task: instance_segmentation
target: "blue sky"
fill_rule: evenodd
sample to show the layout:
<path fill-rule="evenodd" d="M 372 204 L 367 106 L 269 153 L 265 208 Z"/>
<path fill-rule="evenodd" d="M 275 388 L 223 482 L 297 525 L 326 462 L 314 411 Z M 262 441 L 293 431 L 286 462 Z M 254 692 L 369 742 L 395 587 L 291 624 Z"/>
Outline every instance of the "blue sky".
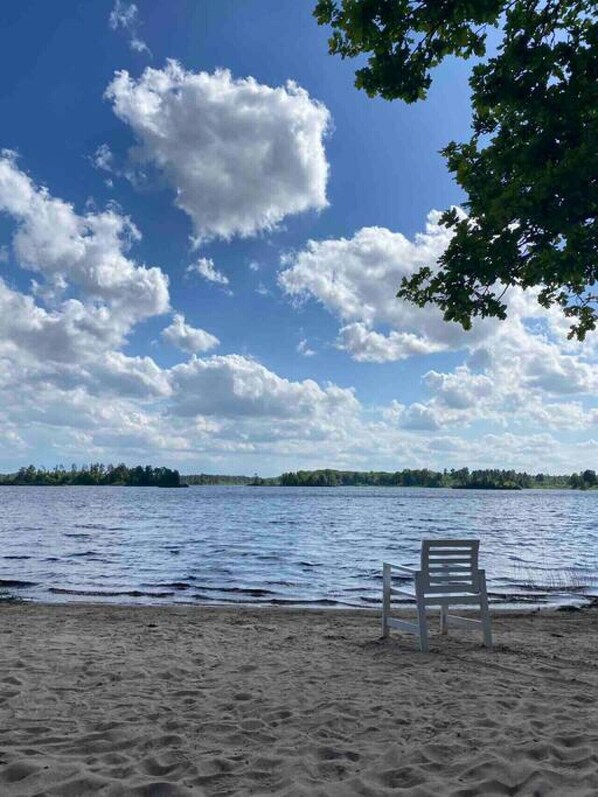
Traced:
<path fill-rule="evenodd" d="M 428 101 L 412 106 L 370 98 L 353 87 L 354 64 L 327 55 L 327 31 L 315 25 L 311 0 L 193 0 L 106 2 L 21 0 L 4 4 L 1 35 L 0 294 L 0 467 L 7 471 L 25 462 L 151 461 L 178 466 L 185 471 L 278 473 L 282 470 L 320 466 L 368 468 L 495 466 L 558 471 L 592 467 L 598 419 L 595 340 L 579 345 L 566 341 L 567 323 L 555 312 L 540 311 L 532 294 L 511 293 L 509 321 L 477 323 L 470 334 L 443 322 L 437 311 L 406 306 L 394 298 L 401 277 L 434 262 L 449 241 L 434 212 L 464 201 L 437 151 L 451 139 L 465 140 L 469 130 L 468 64 L 451 61 L 438 70 Z"/>

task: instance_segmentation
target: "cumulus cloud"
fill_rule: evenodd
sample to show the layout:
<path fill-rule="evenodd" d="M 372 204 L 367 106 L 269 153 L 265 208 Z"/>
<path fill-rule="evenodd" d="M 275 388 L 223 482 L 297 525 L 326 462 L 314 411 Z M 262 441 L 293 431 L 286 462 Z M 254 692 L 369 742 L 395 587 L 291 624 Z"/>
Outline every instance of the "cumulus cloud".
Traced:
<path fill-rule="evenodd" d="M 11 289 L 0 278 L 0 352 L 9 355 L 17 353 L 25 360 L 43 359 L 65 363 L 80 362 L 95 358 L 99 349 L 103 350 L 121 344 L 123 335 L 129 327 L 115 319 L 107 307 L 88 306 L 74 299 L 64 302 L 58 310 L 47 310 L 37 305 L 32 297 Z"/>
<path fill-rule="evenodd" d="M 560 350 L 564 345 L 563 327 L 556 326 L 556 315 L 539 307 L 532 292 L 513 289 L 507 294 L 510 318 L 507 323 L 494 319 L 475 320 L 471 331 L 465 331 L 459 324 L 445 322 L 439 309 L 432 305 L 421 308 L 396 298 L 396 293 L 404 277 L 409 277 L 423 266 L 434 268 L 451 240 L 451 232 L 439 223 L 441 214 L 432 210 L 428 215 L 424 230 L 410 239 L 401 233 L 378 227 L 362 228 L 351 237 L 307 242 L 303 249 L 283 256 L 278 282 L 284 293 L 296 303 L 315 300 L 341 321 L 338 345 L 358 361 L 388 362 L 445 351 L 475 350 L 506 330 L 512 335 L 520 333 L 520 321 L 528 318 L 549 324 L 551 330 L 557 337 Z M 526 329 L 525 336 L 531 337 L 531 329 Z"/>
<path fill-rule="evenodd" d="M 79 215 L 71 204 L 52 196 L 47 188 L 38 186 L 18 167 L 14 153 L 4 151 L 0 160 L 0 209 L 13 221 L 12 252 L 15 263 L 37 275 L 27 294 L 0 280 L 0 404 L 4 409 L 3 425 L 15 428 L 34 450 L 37 444 L 53 445 L 52 429 L 64 429 L 58 437 L 67 451 L 71 440 L 83 441 L 81 429 L 100 429 L 108 405 L 134 416 L 140 402 L 162 401 L 172 393 L 168 374 L 148 356 L 128 356 L 119 350 L 137 323 L 169 310 L 168 278 L 159 268 L 140 266 L 129 256 L 129 249 L 141 236 L 131 221 L 114 207 Z"/>
<path fill-rule="evenodd" d="M 167 369 L 145 354 L 127 355 L 122 349 L 139 322 L 170 310 L 168 280 L 160 269 L 138 265 L 129 253 L 141 236 L 136 227 L 116 206 L 80 213 L 69 203 L 52 195 L 20 169 L 13 154 L 5 152 L 0 160 L 0 209 L 13 221 L 11 260 L 36 276 L 27 294 L 0 278 L 0 420 L 3 461 L 19 465 L 23 450 L 55 452 L 57 460 L 68 459 L 153 457 L 159 451 L 177 459 L 201 455 L 218 461 L 227 456 L 302 455 L 317 442 L 319 451 L 349 444 L 362 409 L 352 390 L 311 380 L 295 381 L 284 378 L 251 359 L 237 355 L 197 358 L 220 342 L 214 335 L 189 325 L 182 314 L 176 312 L 162 339 L 193 355 L 190 361 Z M 217 274 L 212 262 L 205 273 Z M 7 459 L 7 444 L 13 443 Z"/>
<path fill-rule="evenodd" d="M 423 376 L 422 385 L 430 396 L 418 403 L 416 410 L 419 414 L 424 406 L 439 428 L 468 427 L 478 422 L 499 427 L 517 429 L 585 430 L 595 427 L 598 420 L 598 410 L 592 406 L 598 381 L 598 362 L 584 360 L 582 354 L 573 355 L 562 351 L 557 343 L 530 333 L 520 321 L 515 320 L 499 329 L 493 338 L 482 347 L 474 350 L 468 361 L 447 372 L 430 370 Z M 401 408 L 406 412 L 411 408 Z"/>
<path fill-rule="evenodd" d="M 388 336 L 371 329 L 361 321 L 341 327 L 339 332 L 338 347 L 349 352 L 356 361 L 381 363 L 401 360 L 416 355 L 424 355 L 443 350 L 448 347 L 445 344 L 428 339 L 412 332 L 405 332 L 391 331 Z"/>
<path fill-rule="evenodd" d="M 330 114 L 324 105 L 312 99 L 306 91 L 293 82 L 274 88 L 258 83 L 254 78 L 234 79 L 228 70 L 218 70 L 213 73 L 187 71 L 175 61 L 168 61 L 163 69 L 147 68 L 137 81 L 125 71 L 118 72 L 106 91 L 116 115 L 130 126 L 140 144 L 133 154 L 137 161 L 153 164 L 176 193 L 175 203 L 191 217 L 198 241 L 218 237 L 249 236 L 274 229 L 286 216 L 327 207 L 326 190 L 328 167 L 324 146 L 324 138 L 330 126 Z"/>
<path fill-rule="evenodd" d="M 408 276 L 423 265 L 433 265 L 450 241 L 450 234 L 439 222 L 440 213 L 432 211 L 428 216 L 425 232 L 417 234 L 412 242 L 400 233 L 377 227 L 361 228 L 350 238 L 330 239 L 319 241 L 309 240 L 303 250 L 285 255 L 278 283 L 291 296 L 302 298 L 313 297 L 341 318 L 352 321 L 397 323 L 404 319 L 404 310 L 396 300 L 394 294 L 388 295 L 388 285 L 398 286 L 403 276 Z"/>
<path fill-rule="evenodd" d="M 432 226 L 412 241 L 389 232 L 363 231 L 347 241 L 314 243 L 288 260 L 279 280 L 292 298 L 315 297 L 341 320 L 338 342 L 357 360 L 386 363 L 411 356 L 432 357 L 421 382 L 422 394 L 409 404 L 400 378 L 393 381 L 395 400 L 382 407 L 361 404 L 353 388 L 310 380 L 292 380 L 245 355 L 202 356 L 219 342 L 213 335 L 190 325 L 181 313 L 174 313 L 161 338 L 191 355 L 190 360 L 168 368 L 141 351 L 125 351 L 139 323 L 171 310 L 166 276 L 160 269 L 136 263 L 131 254 L 141 234 L 117 206 L 82 213 L 35 182 L 18 166 L 13 154 L 0 157 L 0 209 L 13 222 L 10 261 L 34 276 L 28 293 L 0 278 L 0 447 L 3 461 L 21 465 L 24 452 L 56 452 L 56 460 L 155 458 L 196 467 L 199 461 L 220 471 L 240 468 L 252 472 L 262 463 L 266 473 L 301 467 L 375 468 L 489 466 L 572 470 L 585 465 L 592 450 L 587 443 L 598 435 L 598 370 L 595 347 L 565 341 L 565 332 L 549 314 L 531 313 L 525 296 L 513 294 L 514 316 L 506 323 L 491 323 L 472 336 L 443 331 L 430 313 L 402 308 L 393 295 L 399 274 L 434 256 L 443 232 Z M 298 329 L 298 353 L 309 357 L 308 330 Z M 200 268 L 212 277 L 220 273 L 207 258 Z M 441 365 L 437 354 L 451 351 L 451 365 Z M 362 267 L 372 279 L 377 273 L 383 286 L 363 280 Z M 408 373 L 399 365 L 393 373 Z"/>
<path fill-rule="evenodd" d="M 383 413 L 384 417 L 403 428 L 420 431 L 435 431 L 441 427 L 432 408 L 423 404 L 416 402 L 408 406 L 404 406 L 395 400 L 391 404 Z"/>
<path fill-rule="evenodd" d="M 185 323 L 184 315 L 180 314 L 175 314 L 173 321 L 169 326 L 162 331 L 162 337 L 167 342 L 190 354 L 197 354 L 209 351 L 219 345 L 220 341 L 217 337 L 202 329 L 195 328 Z"/>
<path fill-rule="evenodd" d="M 589 364 L 574 356 L 561 353 L 555 346 L 543 345 L 541 353 L 531 352 L 527 362 L 524 377 L 527 384 L 554 395 L 595 394 L 598 387 L 598 370 L 595 364 Z"/>
<path fill-rule="evenodd" d="M 221 272 L 216 269 L 213 260 L 208 258 L 199 258 L 197 262 L 187 267 L 187 273 L 197 273 L 206 280 L 218 284 L 225 285 L 229 285 L 229 279 Z"/>
<path fill-rule="evenodd" d="M 238 416 L 248 416 L 270 418 L 303 419 L 329 413 L 354 413 L 360 408 L 352 390 L 330 385 L 323 388 L 312 380 L 295 382 L 282 378 L 254 360 L 238 355 L 228 355 L 195 360 L 175 366 L 172 370 L 174 393 L 174 411 L 181 416 L 203 415 Z"/>
<path fill-rule="evenodd" d="M 360 360 L 379 362 L 403 359 L 408 356 L 461 347 L 486 335 L 490 324 L 479 322 L 469 334 L 456 324 L 443 322 L 441 312 L 433 308 L 422 308 L 396 300 L 396 293 L 403 277 L 408 277 L 425 264 L 433 267 L 450 241 L 450 232 L 439 224 L 440 213 L 433 211 L 428 216 L 425 230 L 410 240 L 400 233 L 377 227 L 361 229 L 351 238 L 310 241 L 301 251 L 284 256 L 278 284 L 287 295 L 297 301 L 314 298 L 345 323 L 340 333 L 340 345 Z M 391 326 L 391 334 L 387 337 L 375 329 L 376 325 Z"/>
<path fill-rule="evenodd" d="M 145 356 L 130 357 L 119 351 L 109 351 L 81 373 L 79 384 L 86 386 L 89 391 L 97 395 L 105 395 L 108 391 L 119 397 L 130 397 L 148 399 L 166 397 L 172 394 L 168 373 L 159 367 L 151 357 Z"/>
<path fill-rule="evenodd" d="M 168 311 L 169 305 L 168 278 L 159 268 L 139 266 L 126 255 L 132 244 L 140 240 L 141 235 L 130 219 L 111 207 L 103 211 L 77 214 L 71 204 L 51 196 L 46 188 L 37 186 L 17 165 L 14 154 L 4 152 L 0 160 L 0 210 L 9 214 L 18 223 L 12 241 L 15 257 L 21 265 L 50 279 L 64 279 L 77 286 L 90 298 L 108 303 L 112 308 L 113 314 L 129 323 Z"/>
<path fill-rule="evenodd" d="M 491 396 L 493 392 L 493 382 L 487 375 L 471 373 L 466 366 L 461 366 L 451 373 L 439 373 L 433 370 L 426 373 L 423 379 L 424 384 L 431 389 L 440 401 L 446 406 L 453 409 L 470 409 L 486 397 Z"/>
<path fill-rule="evenodd" d="M 138 323 L 170 310 L 167 278 L 159 268 L 137 265 L 128 251 L 141 237 L 135 225 L 114 206 L 79 214 L 72 205 L 39 186 L 18 167 L 15 156 L 7 152 L 0 160 L 0 209 L 13 220 L 12 255 L 16 264 L 36 275 L 28 294 L 0 279 L 0 424 L 3 430 L 0 447 L 12 440 L 12 457 L 27 449 L 57 452 L 57 458 L 125 457 L 153 456 L 158 450 L 183 459 L 201 450 L 216 458 L 238 454 L 263 456 L 273 452 L 301 457 L 306 445 L 311 451 L 317 441 L 319 448 L 349 445 L 362 408 L 352 390 L 311 380 L 295 381 L 284 378 L 251 359 L 237 355 L 197 358 L 220 342 L 214 335 L 190 325 L 179 312 L 163 331 L 163 339 L 193 355 L 190 361 L 167 369 L 145 354 L 127 355 L 122 349 Z M 202 270 L 212 276 L 218 273 L 209 260 Z"/>
<path fill-rule="evenodd" d="M 540 308 L 532 292 L 513 288 L 508 294 L 509 320 L 488 319 L 475 321 L 472 331 L 466 332 L 458 325 L 445 322 L 436 307 L 419 308 L 395 298 L 400 282 L 425 264 L 433 269 L 450 240 L 450 233 L 439 224 L 439 213 L 431 211 L 424 231 L 410 240 L 399 233 L 380 228 L 363 228 L 350 238 L 310 241 L 302 250 L 284 256 L 278 279 L 281 289 L 297 304 L 313 298 L 342 322 L 336 344 L 358 362 L 385 363 L 446 352 L 461 354 L 462 362 L 451 371 L 428 370 L 422 381 L 423 396 L 409 406 L 397 400 L 383 411 L 384 417 L 399 428 L 425 433 L 454 428 L 466 428 L 478 422 L 504 428 L 589 429 L 596 423 L 596 409 L 585 407 L 580 397 L 594 396 L 598 388 L 598 365 L 595 346 L 590 339 L 582 345 L 566 340 L 567 327 L 558 312 Z"/>

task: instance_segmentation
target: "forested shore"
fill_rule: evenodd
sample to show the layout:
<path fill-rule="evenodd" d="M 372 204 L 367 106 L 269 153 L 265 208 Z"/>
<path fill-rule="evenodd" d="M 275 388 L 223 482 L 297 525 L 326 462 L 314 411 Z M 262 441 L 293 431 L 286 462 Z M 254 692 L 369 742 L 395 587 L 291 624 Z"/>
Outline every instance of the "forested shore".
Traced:
<path fill-rule="evenodd" d="M 400 471 L 348 471 L 332 469 L 304 470 L 284 473 L 276 477 L 263 478 L 258 476 L 215 474 L 190 474 L 181 476 L 178 470 L 148 465 L 129 467 L 122 463 L 117 465 L 95 463 L 78 467 L 74 464 L 68 469 L 63 466 L 57 466 L 51 469 L 30 465 L 10 474 L 0 474 L 0 486 L 63 486 L 67 485 L 110 486 L 147 486 L 170 487 L 221 485 L 315 487 L 355 486 L 514 490 L 527 489 L 598 489 L 598 478 L 594 470 L 587 469 L 576 473 L 563 475 L 537 474 L 498 469 L 470 470 L 466 468 L 437 471 L 426 469 L 404 469 Z"/>
<path fill-rule="evenodd" d="M 142 466 L 128 467 L 122 463 L 115 466 L 110 464 L 92 463 L 94 464 L 78 467 L 73 464 L 69 470 L 60 465 L 50 469 L 31 466 L 20 468 L 17 472 L 10 474 L 0 474 L 0 486 L 66 486 L 70 485 L 97 486 L 105 485 L 116 486 L 134 486 L 181 487 L 185 484 L 181 479 L 179 471 L 163 467 Z"/>
<path fill-rule="evenodd" d="M 285 473 L 280 477 L 280 485 L 287 486 L 387 486 L 468 489 L 484 489 L 515 490 L 536 488 L 551 489 L 590 489 L 598 486 L 598 478 L 594 470 L 586 470 L 568 475 L 531 474 L 512 470 L 488 469 L 471 471 L 467 468 L 438 471 L 423 469 L 406 469 L 394 472 L 374 471 L 370 472 L 330 470 L 301 471 Z"/>

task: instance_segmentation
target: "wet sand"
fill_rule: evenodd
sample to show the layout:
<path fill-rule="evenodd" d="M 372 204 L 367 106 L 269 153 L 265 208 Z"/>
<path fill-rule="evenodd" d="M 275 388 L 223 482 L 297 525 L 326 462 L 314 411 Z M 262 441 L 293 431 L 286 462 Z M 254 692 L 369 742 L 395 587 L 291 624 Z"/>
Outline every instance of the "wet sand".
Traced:
<path fill-rule="evenodd" d="M 343 795 L 598 795 L 598 610 L 494 614 L 495 651 L 483 649 L 479 633 L 457 629 L 446 638 L 432 633 L 430 654 L 418 654 L 415 637 L 392 632 L 389 640 L 380 641 L 378 613 L 279 609 L 82 605 L 0 604 L 0 795 L 16 795 L 247 795 L 252 794 Z"/>

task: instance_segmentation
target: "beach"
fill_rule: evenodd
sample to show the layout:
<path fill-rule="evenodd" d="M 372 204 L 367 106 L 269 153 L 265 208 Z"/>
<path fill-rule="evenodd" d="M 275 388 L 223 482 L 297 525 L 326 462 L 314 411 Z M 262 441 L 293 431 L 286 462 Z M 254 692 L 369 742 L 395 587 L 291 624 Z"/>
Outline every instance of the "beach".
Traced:
<path fill-rule="evenodd" d="M 273 794 L 296 795 L 596 795 L 598 791 L 598 610 L 494 613 L 494 651 L 483 649 L 479 633 L 456 629 L 447 637 L 432 633 L 430 655 L 419 654 L 415 637 L 397 633 L 381 642 L 378 612 L 194 606 L 142 607 L 82 604 L 56 605 L 7 603 L 0 606 L 0 795 L 216 795 Z"/>

